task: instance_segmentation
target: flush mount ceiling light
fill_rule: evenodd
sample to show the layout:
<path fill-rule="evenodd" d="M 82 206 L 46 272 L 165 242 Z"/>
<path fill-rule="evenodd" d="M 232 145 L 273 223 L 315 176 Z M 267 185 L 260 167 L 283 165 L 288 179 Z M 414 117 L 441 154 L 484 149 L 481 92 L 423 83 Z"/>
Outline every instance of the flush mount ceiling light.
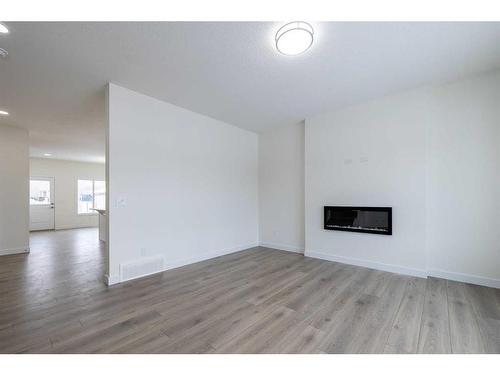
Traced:
<path fill-rule="evenodd" d="M 6 116 L 10 114 L 6 111 L 2 110 L 0 110 L 0 115 L 3 115 Z"/>
<path fill-rule="evenodd" d="M 0 34 L 8 34 L 9 32 L 9 30 L 4 24 L 0 23 Z"/>
<path fill-rule="evenodd" d="M 279 52 L 285 55 L 297 55 L 303 53 L 311 47 L 313 40 L 314 31 L 312 27 L 308 22 L 296 21 L 295 22 L 291 22 L 281 27 L 277 32 L 275 37 L 276 47 Z"/>
<path fill-rule="evenodd" d="M 50 153 L 44 153 L 45 158 L 46 157 L 49 157 L 53 155 Z"/>

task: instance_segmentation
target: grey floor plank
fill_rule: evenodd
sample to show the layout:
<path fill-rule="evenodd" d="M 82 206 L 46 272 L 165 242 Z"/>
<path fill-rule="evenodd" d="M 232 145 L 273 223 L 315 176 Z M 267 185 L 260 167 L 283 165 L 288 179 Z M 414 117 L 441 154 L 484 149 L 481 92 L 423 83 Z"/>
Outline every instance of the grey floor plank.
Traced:
<path fill-rule="evenodd" d="M 320 344 L 324 338 L 325 334 L 324 332 L 308 324 L 308 322 L 304 320 L 299 322 L 285 333 L 280 339 L 275 341 L 267 350 L 267 353 L 282 354 L 312 354 L 319 353 Z"/>
<path fill-rule="evenodd" d="M 485 350 L 476 315 L 466 296 L 464 284 L 452 281 L 447 281 L 447 287 L 450 325 L 451 345 L 453 353 L 483 353 Z"/>
<path fill-rule="evenodd" d="M 233 339 L 229 341 L 216 350 L 217 353 L 225 353 L 229 352 L 236 353 L 265 353 L 270 351 L 274 342 L 281 340 L 285 333 L 297 323 L 296 316 L 296 312 L 285 307 L 279 307 L 271 314 L 266 316 L 260 321 L 249 328 Z"/>
<path fill-rule="evenodd" d="M 391 329 L 387 344 L 386 353 L 403 353 L 408 354 L 417 352 L 421 321 L 425 297 L 426 279 L 420 278 L 410 278 L 406 283 L 406 290 L 402 301 Z"/>
<path fill-rule="evenodd" d="M 357 353 L 442 353 L 452 352 L 471 353 L 500 353 L 500 290 L 430 278 L 425 280 L 359 267 L 305 257 L 299 254 L 258 247 L 223 256 L 107 288 L 102 282 L 105 264 L 104 249 L 94 228 L 33 233 L 31 237 L 31 253 L 0 257 L 0 353 Z"/>
<path fill-rule="evenodd" d="M 500 320 L 493 319 L 489 318 L 478 317 L 478 323 L 480 327 L 481 333 L 483 340 L 485 352 L 491 354 L 500 354 Z"/>
<path fill-rule="evenodd" d="M 500 353 L 500 308 L 498 302 L 498 289 L 489 288 L 468 284 L 461 284 L 465 295 L 476 316 L 480 331 L 481 336 L 483 340 L 484 349 L 486 353 Z"/>
<path fill-rule="evenodd" d="M 418 353 L 438 354 L 451 353 L 451 346 L 449 326 L 448 306 L 447 299 L 447 284 L 446 280 L 434 278 L 428 278 L 424 306 L 420 328 L 420 332 L 418 348 Z"/>
<path fill-rule="evenodd" d="M 387 286 L 375 304 L 374 308 L 365 320 L 356 341 L 355 349 L 357 353 L 380 353 L 384 351 L 397 313 L 400 307 L 405 291 L 408 277 L 397 275 L 391 275 Z"/>
<path fill-rule="evenodd" d="M 328 326 L 324 339 L 320 345 L 320 349 L 327 353 L 355 353 L 357 346 L 356 340 L 361 332 L 363 324 L 373 310 L 379 298 L 372 295 L 362 294 L 357 298 L 346 305 L 335 318 L 332 325 Z"/>

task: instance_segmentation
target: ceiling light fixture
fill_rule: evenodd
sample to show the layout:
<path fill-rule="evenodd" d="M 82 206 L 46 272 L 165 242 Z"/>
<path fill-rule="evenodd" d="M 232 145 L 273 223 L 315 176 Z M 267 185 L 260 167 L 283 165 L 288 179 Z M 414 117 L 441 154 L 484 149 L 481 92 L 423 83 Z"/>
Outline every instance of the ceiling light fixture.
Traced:
<path fill-rule="evenodd" d="M 0 115 L 3 115 L 6 116 L 10 114 L 6 111 L 2 110 L 0 110 Z"/>
<path fill-rule="evenodd" d="M 9 30 L 4 24 L 0 23 L 0 34 L 8 34 L 9 32 Z"/>
<path fill-rule="evenodd" d="M 53 155 L 50 153 L 44 153 L 44 156 L 49 157 Z"/>
<path fill-rule="evenodd" d="M 308 22 L 296 21 L 295 22 L 291 22 L 281 27 L 277 32 L 275 37 L 276 47 L 279 52 L 285 55 L 297 55 L 302 53 L 309 49 L 313 42 L 314 31 L 312 27 Z"/>

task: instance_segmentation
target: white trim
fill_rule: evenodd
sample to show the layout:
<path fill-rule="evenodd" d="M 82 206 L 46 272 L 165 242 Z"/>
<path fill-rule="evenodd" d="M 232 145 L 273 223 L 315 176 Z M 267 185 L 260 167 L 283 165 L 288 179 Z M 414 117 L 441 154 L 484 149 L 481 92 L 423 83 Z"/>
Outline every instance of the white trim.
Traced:
<path fill-rule="evenodd" d="M 0 252 L 0 256 L 5 255 L 11 255 L 16 254 L 29 253 L 30 251 L 29 247 L 17 247 L 19 248 L 1 249 Z"/>
<path fill-rule="evenodd" d="M 364 260 L 356 258 L 347 257 L 335 255 L 312 251 L 306 251 L 304 255 L 309 257 L 332 261 L 347 264 L 358 266 L 390 272 L 408 275 L 417 277 L 426 278 L 428 273 L 422 269 L 418 269 L 396 265 L 383 263 Z"/>
<path fill-rule="evenodd" d="M 422 278 L 433 277 L 456 281 L 500 289 L 500 279 L 491 278 L 454 272 L 432 269 L 426 270 L 376 262 L 341 256 L 312 251 L 307 251 L 304 256 L 315 258 L 364 267 L 390 272 L 408 275 Z"/>
<path fill-rule="evenodd" d="M 291 252 L 304 254 L 305 249 L 301 247 L 290 245 L 276 243 L 268 242 L 262 242 L 261 241 L 260 246 L 279 250 L 287 251 Z"/>
<path fill-rule="evenodd" d="M 111 275 L 105 274 L 104 277 L 104 281 L 106 285 L 110 286 L 116 284 L 117 284 L 120 282 L 119 277 L 118 275 Z"/>
<path fill-rule="evenodd" d="M 428 276 L 446 279 L 461 282 L 473 284 L 495 288 L 500 288 L 500 279 L 496 279 L 485 277 L 455 272 L 452 272 L 432 269 L 427 271 Z"/>
<path fill-rule="evenodd" d="M 422 278 L 433 277 L 468 283 L 496 288 L 500 288 L 500 280 L 496 279 L 466 274 L 439 270 L 426 270 L 364 260 L 312 251 L 307 251 L 304 255 L 308 257 L 326 260 L 389 272 L 403 274 Z M 172 269 L 195 263 L 244 250 L 248 250 L 257 246 L 261 246 L 273 249 L 302 253 L 299 248 L 291 246 L 264 242 L 259 244 L 255 243 L 235 247 L 182 260 L 168 263 L 159 273 Z M 120 280 L 118 275 L 104 275 L 105 284 L 109 286 L 130 280 Z M 7 253 L 3 254 L 6 250 L 0 250 L 0 255 L 28 252 L 30 251 L 20 247 L 17 252 Z M 146 277 L 155 273 L 139 276 Z"/>
<path fill-rule="evenodd" d="M 139 276 L 132 279 L 120 280 L 120 277 L 117 275 L 104 275 L 104 280 L 107 286 L 136 279 L 148 276 L 166 271 L 172 269 L 214 258 L 221 256 L 226 255 L 240 251 L 247 250 L 257 247 L 260 244 L 256 242 L 250 244 L 237 246 L 232 248 L 229 248 L 218 251 L 203 254 L 195 257 L 187 258 L 182 260 L 171 262 L 167 262 L 161 271 L 151 273 Z"/>
<path fill-rule="evenodd" d="M 167 262 L 164 268 L 164 271 L 172 269 L 199 262 L 210 259 L 244 250 L 248 250 L 255 247 L 259 246 L 259 243 L 254 243 L 249 244 L 245 245 L 242 245 L 231 248 L 224 249 L 216 252 L 207 253 L 194 257 L 172 262 Z"/>
<path fill-rule="evenodd" d="M 126 282 L 134 280 L 139 279 L 153 275 L 161 273 L 165 271 L 165 268 L 159 270 L 144 274 L 129 278 L 124 278 L 118 277 L 119 281 L 115 282 L 115 284 L 118 283 Z"/>
<path fill-rule="evenodd" d="M 71 224 L 66 224 L 68 225 L 63 225 L 59 226 L 55 229 L 56 231 L 63 230 L 79 229 L 90 228 L 98 228 L 98 223 L 97 225 L 93 224 L 75 224 L 77 225 Z"/>

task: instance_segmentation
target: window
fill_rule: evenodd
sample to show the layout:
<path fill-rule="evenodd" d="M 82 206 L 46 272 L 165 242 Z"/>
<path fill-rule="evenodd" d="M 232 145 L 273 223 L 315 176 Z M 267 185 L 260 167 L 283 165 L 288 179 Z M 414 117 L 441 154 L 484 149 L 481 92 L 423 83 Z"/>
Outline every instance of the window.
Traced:
<path fill-rule="evenodd" d="M 78 180 L 77 184 L 78 190 L 78 214 L 92 214 L 96 212 L 91 209 L 105 209 L 105 181 L 83 180 Z"/>
<path fill-rule="evenodd" d="M 94 208 L 99 209 L 104 209 L 106 208 L 105 201 L 105 196 L 106 192 L 105 185 L 105 181 L 94 181 Z"/>
<path fill-rule="evenodd" d="M 30 179 L 30 205 L 45 205 L 50 204 L 50 180 L 44 180 Z"/>

